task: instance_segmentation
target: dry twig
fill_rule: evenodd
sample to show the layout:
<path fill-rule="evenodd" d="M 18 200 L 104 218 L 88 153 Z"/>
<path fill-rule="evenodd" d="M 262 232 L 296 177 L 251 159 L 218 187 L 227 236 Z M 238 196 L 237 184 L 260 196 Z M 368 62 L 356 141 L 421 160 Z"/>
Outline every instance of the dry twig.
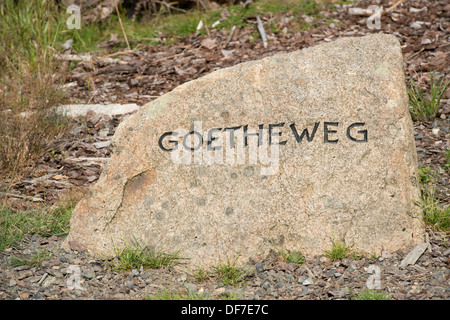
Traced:
<path fill-rule="evenodd" d="M 393 10 L 399 5 L 405 1 L 406 0 L 400 0 L 398 1 L 393 5 L 387 9 L 383 12 L 384 14 L 388 13 Z"/>
<path fill-rule="evenodd" d="M 120 15 L 117 2 L 119 1 L 117 0 L 115 0 L 115 7 L 116 11 L 119 21 L 124 37 L 127 44 L 128 50 L 131 50 L 131 48 L 125 31 L 123 25 Z"/>

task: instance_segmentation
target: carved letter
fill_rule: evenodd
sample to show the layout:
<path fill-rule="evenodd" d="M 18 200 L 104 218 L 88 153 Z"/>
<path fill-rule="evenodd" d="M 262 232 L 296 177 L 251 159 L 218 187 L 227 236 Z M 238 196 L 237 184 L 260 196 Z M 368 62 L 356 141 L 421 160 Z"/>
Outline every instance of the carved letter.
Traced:
<path fill-rule="evenodd" d="M 338 131 L 334 130 L 330 130 L 329 131 L 328 126 L 338 126 L 338 122 L 324 122 L 324 143 L 338 143 L 338 140 L 340 139 L 333 140 L 329 140 L 328 138 L 328 134 L 331 133 L 335 133 Z"/>
<path fill-rule="evenodd" d="M 363 126 L 366 124 L 364 123 L 352 123 L 347 129 L 347 136 L 351 141 L 363 143 L 361 142 L 367 142 L 368 140 L 367 134 L 368 136 L 367 130 L 362 130 L 356 132 L 363 135 L 363 139 L 358 140 L 351 136 L 350 132 L 352 128 L 356 127 Z"/>
<path fill-rule="evenodd" d="M 320 123 L 321 122 L 316 122 L 312 133 L 310 137 L 308 130 L 309 129 L 304 129 L 301 135 L 299 136 L 295 126 L 295 123 L 291 124 L 290 127 L 294 135 L 297 142 L 297 143 L 301 142 L 304 136 L 306 135 L 307 141 L 309 142 L 313 141 L 314 137 Z"/>
<path fill-rule="evenodd" d="M 201 147 L 203 143 L 203 139 L 202 135 L 198 132 L 194 131 L 192 131 L 190 132 L 184 136 L 183 141 L 183 145 L 186 150 L 190 150 L 193 151 L 197 150 Z M 192 135 L 196 135 L 199 139 L 199 144 L 195 147 L 192 148 L 192 147 L 187 146 L 186 141 L 189 136 L 193 137 L 192 136 Z M 191 137 L 191 143 L 193 142 Z"/>
<path fill-rule="evenodd" d="M 219 128 L 213 128 L 208 131 L 208 135 L 207 148 L 208 151 L 219 150 L 223 147 L 221 146 L 214 146 L 216 147 L 211 146 L 212 142 L 218 140 L 218 138 L 212 136 L 214 132 L 219 132 L 223 129 Z"/>
<path fill-rule="evenodd" d="M 175 136 L 179 135 L 175 132 L 167 132 L 162 135 L 161 136 L 158 142 L 159 147 L 164 151 L 169 152 L 177 149 L 178 145 L 178 142 L 174 140 L 170 140 L 167 142 L 174 143 L 175 145 L 172 149 L 168 149 L 164 147 L 162 143 L 163 139 L 167 136 Z"/>
<path fill-rule="evenodd" d="M 273 128 L 276 127 L 283 127 L 284 125 L 284 123 L 279 123 L 281 124 L 269 124 L 269 145 L 273 144 L 272 143 L 272 136 L 278 135 L 276 136 L 281 136 L 282 133 L 280 132 L 275 132 L 275 134 L 273 134 Z M 282 145 L 285 145 L 287 141 L 282 141 L 276 144 Z"/>

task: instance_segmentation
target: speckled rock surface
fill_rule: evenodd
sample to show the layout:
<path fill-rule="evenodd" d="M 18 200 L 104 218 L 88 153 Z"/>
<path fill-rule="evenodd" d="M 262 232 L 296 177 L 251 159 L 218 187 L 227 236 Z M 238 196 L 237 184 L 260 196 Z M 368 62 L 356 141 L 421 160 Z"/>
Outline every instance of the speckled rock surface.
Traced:
<path fill-rule="evenodd" d="M 345 38 L 292 53 L 282 54 L 220 70 L 185 84 L 147 105 L 120 125 L 113 139 L 111 160 L 97 183 L 75 209 L 65 247 L 75 240 L 93 253 L 113 254 L 113 248 L 122 246 L 134 238 L 145 246 L 168 252 L 178 251 L 196 265 L 211 264 L 221 260 L 234 259 L 237 255 L 243 264 L 251 257 L 265 257 L 274 246 L 291 250 L 298 250 L 308 255 L 320 254 L 331 246 L 332 239 L 342 239 L 362 251 L 380 253 L 384 250 L 393 251 L 422 242 L 423 229 L 414 202 L 418 199 L 417 162 L 412 123 L 409 115 L 400 45 L 394 36 L 376 34 L 360 38 Z"/>

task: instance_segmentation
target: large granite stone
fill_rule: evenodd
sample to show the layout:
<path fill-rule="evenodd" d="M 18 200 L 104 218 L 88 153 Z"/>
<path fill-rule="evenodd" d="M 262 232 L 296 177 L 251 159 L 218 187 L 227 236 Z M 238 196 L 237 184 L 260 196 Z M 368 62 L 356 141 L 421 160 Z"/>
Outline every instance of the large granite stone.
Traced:
<path fill-rule="evenodd" d="M 405 84 L 401 47 L 393 35 L 374 34 L 366 37 L 340 39 L 295 52 L 282 54 L 216 71 L 202 78 L 184 84 L 145 106 L 120 125 L 113 139 L 113 154 L 107 167 L 96 184 L 74 210 L 67 242 L 75 240 L 93 252 L 112 255 L 114 246 L 119 248 L 135 239 L 150 248 L 167 252 L 178 250 L 194 264 L 212 264 L 241 255 L 238 262 L 246 262 L 250 258 L 264 257 L 274 247 L 301 251 L 307 256 L 322 254 L 331 247 L 332 239 L 341 239 L 354 244 L 354 248 L 370 253 L 395 250 L 422 242 L 423 229 L 418 209 L 413 203 L 419 199 L 416 152 Z"/>

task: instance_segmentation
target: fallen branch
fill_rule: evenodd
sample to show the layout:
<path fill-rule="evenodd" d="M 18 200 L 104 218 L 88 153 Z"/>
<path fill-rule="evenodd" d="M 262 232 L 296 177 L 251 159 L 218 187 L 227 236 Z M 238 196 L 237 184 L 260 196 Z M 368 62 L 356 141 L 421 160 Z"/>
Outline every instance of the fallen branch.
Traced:
<path fill-rule="evenodd" d="M 49 179 L 55 175 L 54 173 L 51 173 L 40 177 L 29 180 L 24 180 L 23 182 L 31 185 L 32 184 L 33 184 L 44 181 Z"/>
<path fill-rule="evenodd" d="M 110 54 L 103 57 L 99 58 L 101 60 L 109 58 L 114 56 L 126 54 L 134 52 L 134 50 L 124 50 L 126 51 L 121 51 Z"/>
<path fill-rule="evenodd" d="M 415 57 L 419 54 L 424 51 L 424 48 L 421 48 L 421 50 L 415 53 L 410 56 L 406 57 L 406 59 L 404 60 L 408 61 Z"/>
<path fill-rule="evenodd" d="M 174 58 L 179 56 L 184 55 L 185 51 L 182 52 L 171 56 L 164 57 L 156 60 L 153 62 L 159 62 L 165 60 Z"/>
<path fill-rule="evenodd" d="M 77 61 L 90 62 L 92 58 L 92 56 L 88 54 L 84 55 L 72 54 L 60 54 L 56 52 L 55 53 L 55 58 L 59 60 L 68 61 Z"/>
<path fill-rule="evenodd" d="M 10 193 L 4 192 L 0 192 L 0 197 L 12 197 L 16 198 L 23 199 L 35 202 L 40 202 L 44 201 L 44 200 L 40 198 L 36 198 L 28 196 L 21 195 Z"/>
<path fill-rule="evenodd" d="M 65 164 L 66 163 L 73 164 L 81 164 L 86 166 L 97 165 L 103 166 L 103 165 L 109 161 L 109 158 L 91 157 L 81 157 L 77 158 L 68 158 L 64 159 Z"/>

